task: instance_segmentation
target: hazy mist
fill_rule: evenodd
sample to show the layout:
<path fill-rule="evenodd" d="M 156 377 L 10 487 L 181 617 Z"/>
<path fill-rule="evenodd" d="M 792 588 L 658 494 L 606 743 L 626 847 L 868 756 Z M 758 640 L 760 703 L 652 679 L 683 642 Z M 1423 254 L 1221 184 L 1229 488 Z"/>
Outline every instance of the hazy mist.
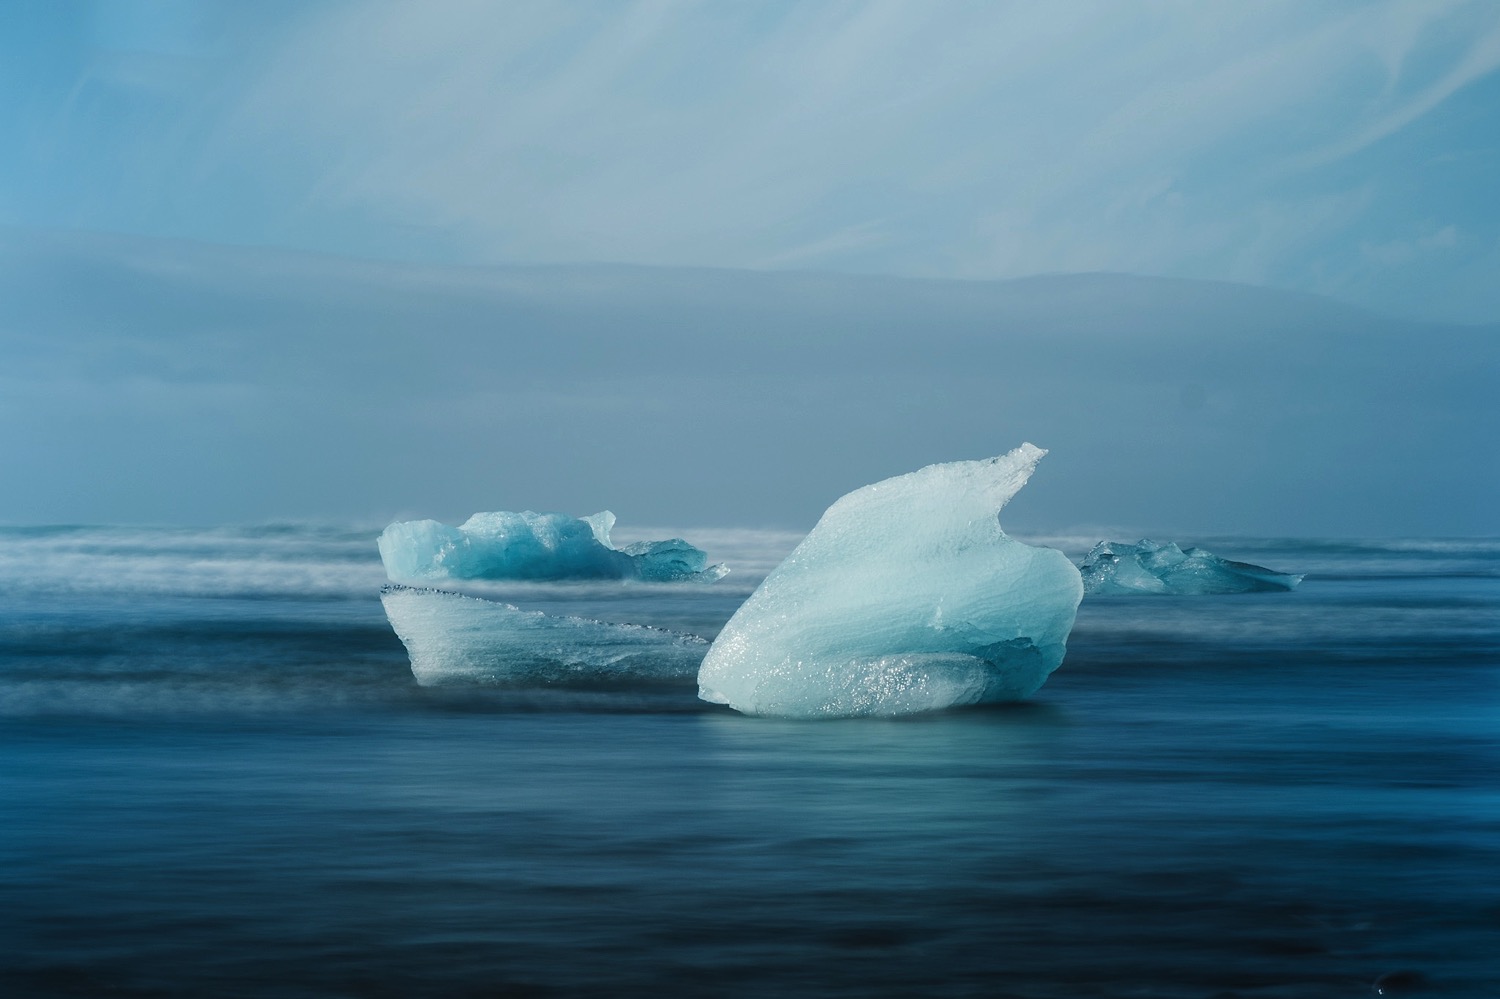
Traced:
<path fill-rule="evenodd" d="M 584 514 L 607 506 L 632 523 L 809 525 L 833 498 L 860 484 L 936 461 L 989 456 L 1028 440 L 1053 450 L 1009 515 L 1018 530 L 1109 526 L 1213 532 L 1430 535 L 1495 532 L 1500 467 L 1493 459 L 1500 344 L 1496 329 L 1393 322 L 1316 297 L 1227 284 L 1095 274 L 978 282 L 632 267 L 424 268 L 178 243 L 11 232 L 4 242 L 0 311 L 9 363 L 0 378 L 0 454 L 11 485 L 0 497 L 3 520 L 199 522 L 311 517 L 465 516 L 477 509 L 535 508 Z"/>

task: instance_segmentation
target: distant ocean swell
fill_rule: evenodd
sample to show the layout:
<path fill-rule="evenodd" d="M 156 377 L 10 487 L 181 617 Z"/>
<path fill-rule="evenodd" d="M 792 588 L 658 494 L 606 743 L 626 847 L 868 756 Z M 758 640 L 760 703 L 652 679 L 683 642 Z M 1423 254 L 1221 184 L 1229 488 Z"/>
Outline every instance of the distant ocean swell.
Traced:
<path fill-rule="evenodd" d="M 285 525 L 205 528 L 84 526 L 0 527 L 0 593 L 11 595 L 79 593 L 127 595 L 369 597 L 386 581 L 375 545 L 380 525 Z M 1382 576 L 1500 578 L 1500 539 L 1336 539 L 1209 537 L 1180 539 L 1244 560 L 1259 561 L 1321 579 L 1374 579 Z M 731 576 L 718 585 L 739 589 L 752 588 L 802 538 L 800 532 L 761 529 L 639 528 L 616 530 L 618 542 L 676 534 L 689 536 L 715 559 L 730 563 Z M 1018 535 L 1029 543 L 1058 547 L 1076 560 L 1101 537 L 1082 535 Z M 557 584 L 541 584 L 536 593 L 555 592 Z M 509 584 L 506 590 L 525 591 L 525 585 Z"/>

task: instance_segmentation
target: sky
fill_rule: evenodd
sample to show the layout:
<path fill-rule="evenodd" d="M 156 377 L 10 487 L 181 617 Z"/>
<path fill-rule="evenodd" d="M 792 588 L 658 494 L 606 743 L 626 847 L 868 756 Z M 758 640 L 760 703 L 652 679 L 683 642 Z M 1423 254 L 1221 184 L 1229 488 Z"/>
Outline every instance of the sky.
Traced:
<path fill-rule="evenodd" d="M 580 514 L 628 500 L 639 520 L 806 524 L 842 490 L 931 461 L 990 455 L 1050 433 L 1057 492 L 1032 515 L 1054 521 L 1328 533 L 1496 533 L 1497 485 L 1483 435 L 1496 429 L 1489 384 L 1500 303 L 1500 6 L 1490 2 L 1154 3 L 706 3 L 4 1 L 0 23 L 0 458 L 15 472 L 0 496 L 0 522 L 418 515 L 549 504 Z M 1411 449 L 1430 486 L 1398 486 L 1378 469 L 1377 430 Z M 1323 400 L 1311 443 L 1276 423 L 1311 396 Z M 1106 468 L 1114 505 L 1083 500 Z M 1255 400 L 1280 410 L 1257 431 Z"/>

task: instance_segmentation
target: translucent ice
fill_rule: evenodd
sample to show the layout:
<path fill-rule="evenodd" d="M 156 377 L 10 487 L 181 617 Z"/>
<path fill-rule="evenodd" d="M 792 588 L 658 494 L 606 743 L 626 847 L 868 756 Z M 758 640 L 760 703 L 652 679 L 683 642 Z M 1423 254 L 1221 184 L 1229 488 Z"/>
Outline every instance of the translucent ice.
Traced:
<path fill-rule="evenodd" d="M 858 489 L 835 502 L 792 554 L 768 576 L 722 630 L 699 671 L 700 697 L 752 714 L 805 718 L 905 714 L 981 702 L 1019 699 L 1033 693 L 1060 663 L 1082 593 L 1079 573 L 1060 551 L 1023 545 L 1002 533 L 997 513 L 1025 483 L 1045 451 L 1027 444 L 1000 458 L 935 465 Z"/>
<path fill-rule="evenodd" d="M 650 581 L 710 581 L 720 578 L 729 571 L 722 565 L 708 566 L 705 553 L 682 539 L 638 543 L 616 550 L 609 538 L 616 517 L 607 510 L 583 519 L 528 511 L 477 513 L 456 528 L 429 519 L 389 524 L 377 542 L 390 580 L 411 583 L 466 579 L 638 579 Z"/>
<path fill-rule="evenodd" d="M 438 590 L 397 586 L 385 586 L 380 596 L 393 629 L 406 647 L 415 679 L 422 685 L 475 682 L 527 686 L 559 684 L 584 686 L 623 680 L 686 680 L 693 675 L 709 646 L 699 637 L 641 625 L 621 624 L 521 610 L 515 606 Z"/>
<path fill-rule="evenodd" d="M 1080 569 L 1087 594 L 1118 594 L 1133 593 L 1199 595 L 1292 590 L 1301 582 L 1303 575 L 1281 573 L 1256 565 L 1223 559 L 1199 548 L 1182 549 L 1174 543 L 1161 544 L 1150 540 L 1142 540 L 1135 545 L 1101 541 L 1087 555 Z"/>

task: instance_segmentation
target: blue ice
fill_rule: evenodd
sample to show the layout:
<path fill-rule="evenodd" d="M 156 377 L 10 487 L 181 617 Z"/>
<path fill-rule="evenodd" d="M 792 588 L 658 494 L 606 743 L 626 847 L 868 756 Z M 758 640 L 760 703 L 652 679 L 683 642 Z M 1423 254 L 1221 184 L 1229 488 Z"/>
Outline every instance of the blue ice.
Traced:
<path fill-rule="evenodd" d="M 1302 580 L 1303 575 L 1282 573 L 1257 565 L 1224 559 L 1195 546 L 1184 550 L 1176 544 L 1142 540 L 1135 544 L 1100 541 L 1087 555 L 1080 569 L 1086 593 L 1090 595 L 1149 594 L 1201 595 L 1293 590 Z"/>
<path fill-rule="evenodd" d="M 609 539 L 616 517 L 607 510 L 582 519 L 554 513 L 502 512 L 476 513 L 457 528 L 430 519 L 389 524 L 377 542 L 389 578 L 395 582 L 423 584 L 448 580 L 495 580 L 636 579 L 655 582 L 708 581 L 719 579 L 729 571 L 723 564 L 708 565 L 706 553 L 680 538 L 632 544 L 617 550 Z"/>

